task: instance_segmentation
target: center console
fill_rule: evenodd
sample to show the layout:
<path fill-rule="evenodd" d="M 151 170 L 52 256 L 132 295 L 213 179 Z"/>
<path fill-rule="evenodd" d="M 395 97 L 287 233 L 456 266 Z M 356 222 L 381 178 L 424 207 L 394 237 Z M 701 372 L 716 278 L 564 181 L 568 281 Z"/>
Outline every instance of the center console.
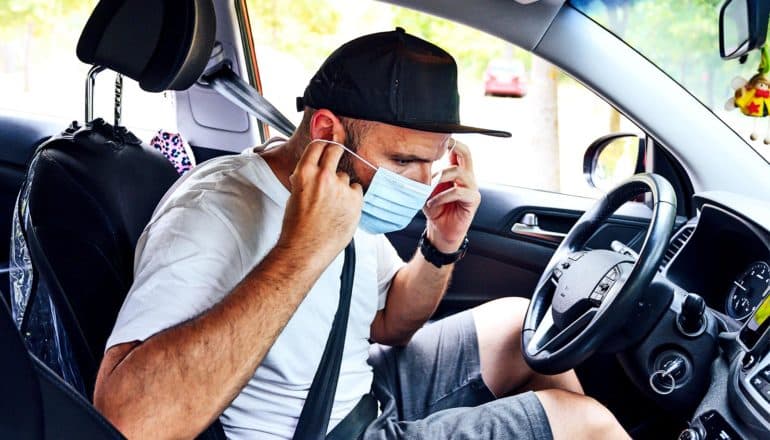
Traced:
<path fill-rule="evenodd" d="M 737 333 L 727 334 L 723 337 L 723 355 L 713 364 L 711 386 L 691 421 L 689 428 L 680 434 L 679 440 L 710 440 L 757 439 L 770 438 L 770 355 L 767 350 L 770 345 L 770 291 L 767 291 L 764 299 Z"/>

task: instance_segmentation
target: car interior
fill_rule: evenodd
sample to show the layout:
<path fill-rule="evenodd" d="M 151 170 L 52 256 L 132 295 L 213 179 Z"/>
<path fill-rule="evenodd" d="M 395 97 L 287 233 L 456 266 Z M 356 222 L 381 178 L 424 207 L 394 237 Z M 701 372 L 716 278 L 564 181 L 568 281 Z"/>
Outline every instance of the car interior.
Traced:
<path fill-rule="evenodd" d="M 553 63 L 592 90 L 644 130 L 641 136 L 622 134 L 638 144 L 636 173 L 597 200 L 566 194 L 499 185 L 481 185 L 482 203 L 471 227 L 467 256 L 456 265 L 451 283 L 434 320 L 507 295 L 531 299 L 521 339 L 525 360 L 537 371 L 550 374 L 575 369 L 586 392 L 609 408 L 633 438 L 728 439 L 770 437 L 770 258 L 769 166 L 731 130 L 660 69 L 582 12 L 579 1 L 549 0 L 517 1 L 386 0 L 390 3 L 455 21 L 494 35 Z M 120 86 L 115 89 L 115 119 L 112 124 L 93 114 L 93 94 L 114 92 L 93 86 L 99 73 L 107 69 L 137 82 L 144 91 L 175 93 L 178 128 L 189 140 L 198 163 L 266 142 L 272 130 L 289 136 L 295 126 L 261 93 L 253 46 L 243 31 L 250 28 L 244 1 L 186 0 L 181 1 L 101 0 L 93 10 L 71 54 L 92 67 L 85 79 L 85 113 L 67 122 L 0 111 L 0 232 L 0 245 L 10 250 L 2 265 L 0 327 L 3 354 L 0 369 L 8 390 L 0 396 L 0 438 L 123 438 L 89 403 L 105 344 L 133 278 L 134 248 L 156 205 L 179 177 L 173 164 L 120 123 Z M 743 53 L 763 45 L 769 12 L 750 0 L 730 0 L 746 4 L 751 33 Z M 387 235 L 402 258 L 410 259 L 426 222 L 420 213 L 406 229 Z M 596 175 L 602 152 L 620 136 L 610 134 L 586 147 L 583 171 L 589 179 Z M 218 421 L 198 438 L 225 439 Z M 131 32 L 136 22 L 145 22 L 146 33 Z"/>

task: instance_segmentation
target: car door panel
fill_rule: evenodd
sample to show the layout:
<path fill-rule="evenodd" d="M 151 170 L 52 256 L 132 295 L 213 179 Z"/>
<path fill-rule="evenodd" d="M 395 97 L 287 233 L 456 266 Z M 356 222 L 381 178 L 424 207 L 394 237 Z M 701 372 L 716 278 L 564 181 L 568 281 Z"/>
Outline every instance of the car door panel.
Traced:
<path fill-rule="evenodd" d="M 465 258 L 457 263 L 450 286 L 437 313 L 437 317 L 469 308 L 487 301 L 506 296 L 530 297 L 541 274 L 558 244 L 551 241 L 516 234 L 511 230 L 514 224 L 521 221 L 525 214 L 536 214 L 542 229 L 562 233 L 567 233 L 583 212 L 594 204 L 594 200 L 570 195 L 513 187 L 490 186 L 481 188 L 482 202 L 469 232 L 469 246 Z M 640 246 L 647 228 L 651 210 L 643 203 L 633 202 L 625 205 L 589 240 L 588 248 L 608 248 L 612 240 L 618 240 L 632 247 Z M 401 256 L 407 261 L 414 255 L 417 241 L 425 226 L 425 218 L 420 213 L 406 229 L 387 235 Z"/>

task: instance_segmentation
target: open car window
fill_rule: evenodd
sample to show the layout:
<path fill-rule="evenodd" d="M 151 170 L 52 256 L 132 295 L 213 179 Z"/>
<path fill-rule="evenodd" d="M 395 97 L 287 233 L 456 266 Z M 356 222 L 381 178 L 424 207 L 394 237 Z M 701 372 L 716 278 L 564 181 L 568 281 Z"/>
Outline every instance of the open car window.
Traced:
<path fill-rule="evenodd" d="M 504 41 L 472 28 L 416 11 L 380 3 L 356 0 L 335 0 L 278 2 L 262 0 L 248 0 L 247 5 L 253 32 L 263 94 L 296 124 L 301 118 L 295 107 L 295 97 L 301 96 L 309 80 L 329 53 L 347 40 L 371 32 L 391 30 L 398 25 L 410 33 L 438 44 L 454 56 L 458 64 L 461 102 L 461 118 L 464 124 L 506 130 L 514 134 L 511 139 L 496 139 L 475 135 L 455 136 L 472 148 L 477 178 L 486 183 L 509 185 L 590 197 L 600 197 L 604 192 L 591 187 L 583 177 L 582 160 L 587 146 L 598 137 L 614 132 L 622 131 L 640 134 L 640 130 L 596 95 L 551 65 Z"/>

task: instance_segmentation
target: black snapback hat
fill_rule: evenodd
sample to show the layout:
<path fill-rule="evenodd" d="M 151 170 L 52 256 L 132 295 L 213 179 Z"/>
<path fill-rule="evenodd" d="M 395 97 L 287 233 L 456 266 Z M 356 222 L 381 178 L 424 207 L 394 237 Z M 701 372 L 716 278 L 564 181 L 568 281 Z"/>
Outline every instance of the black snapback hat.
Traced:
<path fill-rule="evenodd" d="M 457 89 L 457 66 L 452 56 L 442 49 L 424 40 L 408 34 L 401 27 L 393 31 L 365 35 L 346 43 L 331 54 L 314 75 L 301 98 L 297 98 L 297 111 L 303 111 L 305 106 L 318 109 L 326 108 L 341 116 L 374 121 L 424 131 L 444 133 L 477 133 L 501 137 L 511 137 L 510 132 L 472 127 L 461 125 L 459 119 L 459 95 Z"/>

